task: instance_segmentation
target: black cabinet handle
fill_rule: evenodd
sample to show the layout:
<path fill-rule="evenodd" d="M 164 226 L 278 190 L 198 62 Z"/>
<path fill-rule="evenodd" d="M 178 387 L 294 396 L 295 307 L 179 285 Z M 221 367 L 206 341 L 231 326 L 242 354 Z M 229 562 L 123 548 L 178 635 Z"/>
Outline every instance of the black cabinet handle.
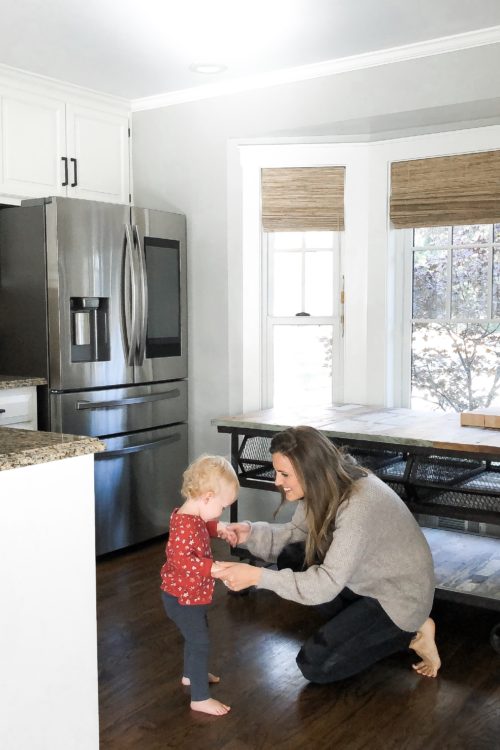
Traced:
<path fill-rule="evenodd" d="M 68 177 L 68 161 L 67 157 L 61 157 L 61 159 L 64 163 L 64 173 L 65 175 L 63 183 L 62 181 L 62 186 L 67 186 L 69 182 Z"/>
<path fill-rule="evenodd" d="M 71 183 L 71 187 L 76 187 L 78 183 L 77 176 L 77 162 L 76 158 L 71 158 L 70 160 L 73 164 L 73 173 L 74 175 L 73 180 L 75 180 Z"/>

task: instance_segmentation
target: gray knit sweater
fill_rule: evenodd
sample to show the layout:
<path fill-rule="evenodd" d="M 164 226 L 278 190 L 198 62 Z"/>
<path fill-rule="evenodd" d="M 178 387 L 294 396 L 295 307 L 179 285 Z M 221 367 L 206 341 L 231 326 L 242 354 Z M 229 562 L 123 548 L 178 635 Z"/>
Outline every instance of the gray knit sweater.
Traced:
<path fill-rule="evenodd" d="M 415 632 L 429 616 L 433 600 L 435 583 L 432 557 L 427 541 L 411 513 L 396 493 L 374 475 L 370 475 L 357 481 L 349 500 L 343 503 L 337 512 L 332 542 L 322 565 L 313 565 L 303 572 L 294 572 L 289 569 L 277 571 L 263 568 L 258 587 L 272 590 L 281 597 L 307 605 L 315 605 L 330 601 L 345 587 L 360 595 L 376 598 L 394 623 L 403 630 Z M 304 541 L 307 535 L 304 504 L 300 501 L 291 521 L 285 524 L 251 523 L 251 532 L 245 546 L 258 557 L 273 563 L 282 549 L 291 542 Z"/>

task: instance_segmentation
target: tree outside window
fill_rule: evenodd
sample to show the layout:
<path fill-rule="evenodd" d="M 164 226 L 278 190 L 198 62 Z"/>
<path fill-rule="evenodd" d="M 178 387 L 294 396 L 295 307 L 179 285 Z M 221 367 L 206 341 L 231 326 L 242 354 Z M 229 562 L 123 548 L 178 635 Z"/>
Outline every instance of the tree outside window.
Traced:
<path fill-rule="evenodd" d="M 500 224 L 418 228 L 413 231 L 411 404 L 412 408 L 452 411 L 461 411 L 500 404 Z"/>

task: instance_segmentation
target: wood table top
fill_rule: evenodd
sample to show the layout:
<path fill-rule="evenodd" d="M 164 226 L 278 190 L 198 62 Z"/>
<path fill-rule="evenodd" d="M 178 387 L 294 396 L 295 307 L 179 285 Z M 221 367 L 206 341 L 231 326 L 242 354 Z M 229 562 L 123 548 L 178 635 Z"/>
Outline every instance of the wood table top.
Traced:
<path fill-rule="evenodd" d="M 356 404 L 334 404 L 327 406 L 305 407 L 297 409 L 275 408 L 213 419 L 212 423 L 221 431 L 255 430 L 278 432 L 290 426 L 307 425 L 312 426 L 325 433 L 328 437 L 416 447 L 446 451 L 455 451 L 500 456 L 500 430 L 476 427 L 461 427 L 459 413 L 424 412 L 403 408 L 388 408 Z"/>

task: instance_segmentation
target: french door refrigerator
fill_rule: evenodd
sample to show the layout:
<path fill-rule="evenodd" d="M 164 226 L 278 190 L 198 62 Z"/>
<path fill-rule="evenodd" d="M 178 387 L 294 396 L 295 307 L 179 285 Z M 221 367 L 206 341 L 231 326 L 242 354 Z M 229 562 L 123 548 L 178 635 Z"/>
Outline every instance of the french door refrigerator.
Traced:
<path fill-rule="evenodd" d="M 96 547 L 97 555 L 121 548 L 166 532 L 171 509 L 178 503 L 182 472 L 187 464 L 187 351 L 186 228 L 184 215 L 69 198 L 45 198 L 0 210 L 0 371 L 14 375 L 46 376 L 48 386 L 39 390 L 39 429 L 100 437 L 108 449 L 95 457 Z"/>

